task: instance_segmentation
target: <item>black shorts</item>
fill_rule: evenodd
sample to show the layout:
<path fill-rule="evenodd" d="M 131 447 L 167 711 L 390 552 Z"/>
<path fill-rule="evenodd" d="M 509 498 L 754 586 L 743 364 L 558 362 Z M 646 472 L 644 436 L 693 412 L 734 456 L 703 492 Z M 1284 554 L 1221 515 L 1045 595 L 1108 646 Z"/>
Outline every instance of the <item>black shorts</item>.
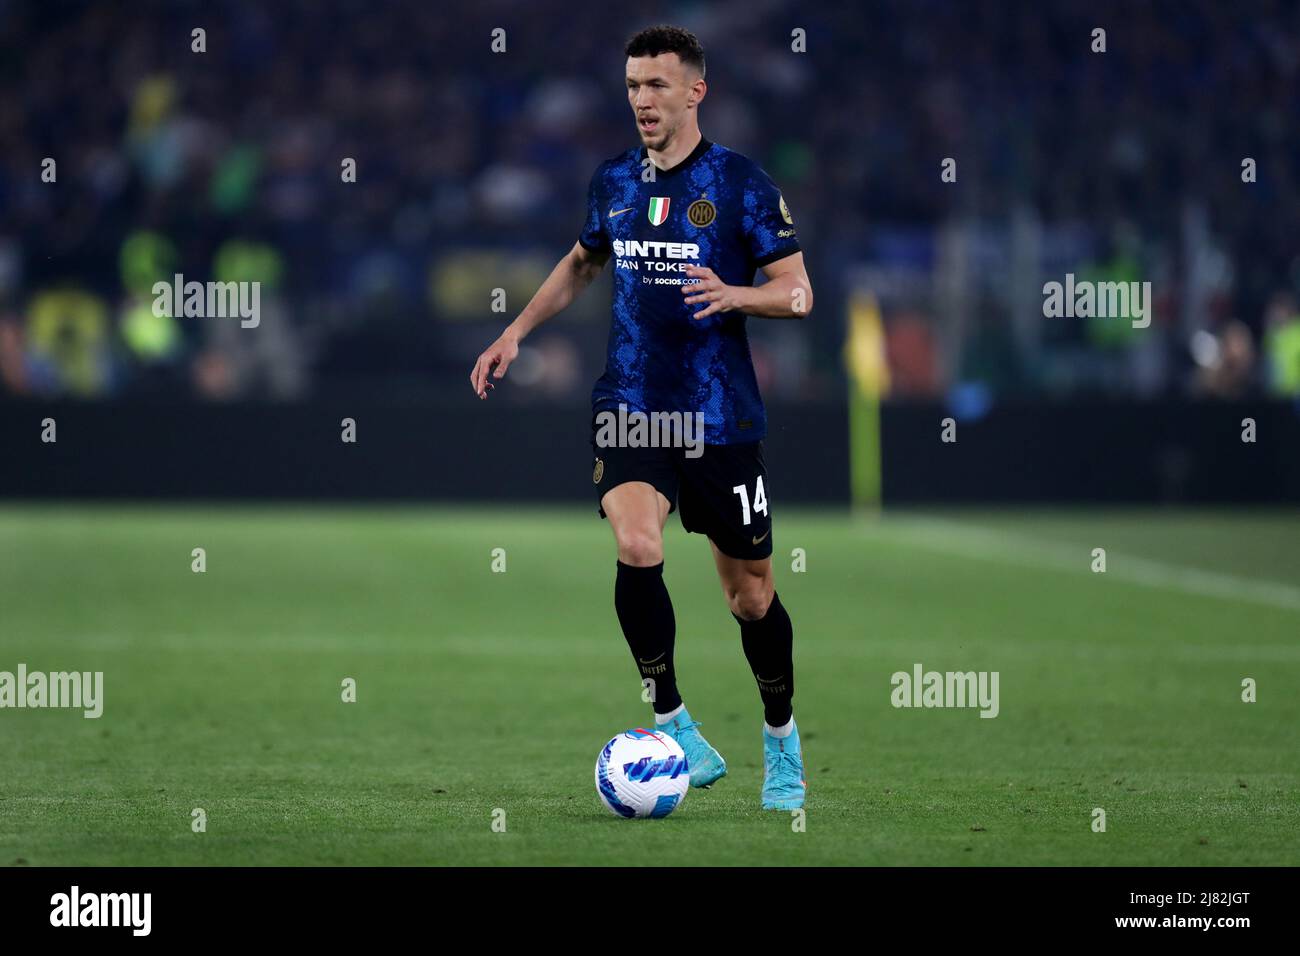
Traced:
<path fill-rule="evenodd" d="M 670 503 L 670 510 L 680 510 L 680 518 L 685 531 L 706 534 L 725 555 L 742 560 L 757 560 L 770 557 L 773 547 L 767 476 L 761 440 L 729 445 L 703 444 L 695 448 L 597 447 L 594 423 L 591 441 L 594 457 L 592 480 L 600 516 L 606 517 L 599 500 L 617 485 L 631 481 L 646 482 L 661 492 Z"/>

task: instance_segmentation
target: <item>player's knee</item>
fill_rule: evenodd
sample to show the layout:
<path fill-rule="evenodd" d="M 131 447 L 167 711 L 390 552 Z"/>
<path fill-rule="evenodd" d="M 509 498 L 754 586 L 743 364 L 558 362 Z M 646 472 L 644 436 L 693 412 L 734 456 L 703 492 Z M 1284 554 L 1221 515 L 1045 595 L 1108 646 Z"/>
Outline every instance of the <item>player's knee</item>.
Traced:
<path fill-rule="evenodd" d="M 762 578 L 756 578 L 734 589 L 728 588 L 727 598 L 732 613 L 746 621 L 758 620 L 765 616 L 772 600 L 773 590 L 768 581 Z"/>
<path fill-rule="evenodd" d="M 646 532 L 631 531 L 619 536 L 617 542 L 619 559 L 622 563 L 638 567 L 649 567 L 663 562 L 662 537 Z"/>

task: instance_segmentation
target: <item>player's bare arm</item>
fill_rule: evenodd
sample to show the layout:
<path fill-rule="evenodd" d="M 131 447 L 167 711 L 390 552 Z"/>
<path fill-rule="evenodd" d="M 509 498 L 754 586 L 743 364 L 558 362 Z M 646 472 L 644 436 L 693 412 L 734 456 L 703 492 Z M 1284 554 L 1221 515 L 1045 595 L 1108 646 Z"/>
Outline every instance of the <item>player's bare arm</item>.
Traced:
<path fill-rule="evenodd" d="M 682 286 L 685 303 L 705 305 L 692 316 L 698 320 L 719 312 L 738 311 L 751 316 L 767 318 L 805 318 L 813 308 L 813 292 L 806 271 L 802 252 L 796 252 L 761 268 L 768 281 L 759 287 L 727 285 L 708 267 L 689 265 L 685 270 L 688 277 L 696 278 L 700 282 Z"/>
<path fill-rule="evenodd" d="M 574 247 L 559 262 L 520 314 L 478 358 L 470 377 L 472 387 L 482 400 L 494 385 L 488 381 L 489 375 L 498 380 L 504 377 L 509 366 L 517 356 L 519 343 L 535 328 L 570 305 L 582 291 L 598 277 L 609 257 L 608 251 L 592 251 L 575 242 Z"/>

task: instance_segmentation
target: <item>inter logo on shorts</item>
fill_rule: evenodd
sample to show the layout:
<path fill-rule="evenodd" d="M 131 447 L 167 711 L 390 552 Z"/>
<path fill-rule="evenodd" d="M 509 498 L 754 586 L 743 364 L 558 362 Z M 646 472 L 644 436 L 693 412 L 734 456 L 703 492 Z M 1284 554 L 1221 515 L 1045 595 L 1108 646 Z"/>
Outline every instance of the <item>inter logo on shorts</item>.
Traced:
<path fill-rule="evenodd" d="M 716 208 L 709 200 L 702 198 L 689 205 L 687 212 L 687 219 L 693 225 L 700 228 L 705 227 L 712 223 L 716 216 Z"/>
<path fill-rule="evenodd" d="M 661 225 L 667 218 L 670 200 L 668 197 L 653 197 L 650 201 L 648 211 L 648 218 L 652 225 L 657 226 Z"/>

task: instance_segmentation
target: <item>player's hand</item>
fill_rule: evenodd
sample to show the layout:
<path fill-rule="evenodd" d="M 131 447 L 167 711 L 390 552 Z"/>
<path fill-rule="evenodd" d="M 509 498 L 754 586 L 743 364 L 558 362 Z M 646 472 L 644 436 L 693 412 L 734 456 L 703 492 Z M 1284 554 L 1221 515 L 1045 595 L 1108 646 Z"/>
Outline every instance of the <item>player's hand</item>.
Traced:
<path fill-rule="evenodd" d="M 689 304 L 708 303 L 702 311 L 694 313 L 693 318 L 698 320 L 715 313 L 730 311 L 740 307 L 740 289 L 727 285 L 709 268 L 700 266 L 688 266 L 685 270 L 687 276 L 699 279 L 697 283 L 686 284 L 681 287 L 685 302 Z"/>
<path fill-rule="evenodd" d="M 518 343 L 514 336 L 504 332 L 494 343 L 479 356 L 470 377 L 472 387 L 481 399 L 486 399 L 488 391 L 495 387 L 489 379 L 489 374 L 496 380 L 503 378 L 508 368 L 518 355 Z"/>

